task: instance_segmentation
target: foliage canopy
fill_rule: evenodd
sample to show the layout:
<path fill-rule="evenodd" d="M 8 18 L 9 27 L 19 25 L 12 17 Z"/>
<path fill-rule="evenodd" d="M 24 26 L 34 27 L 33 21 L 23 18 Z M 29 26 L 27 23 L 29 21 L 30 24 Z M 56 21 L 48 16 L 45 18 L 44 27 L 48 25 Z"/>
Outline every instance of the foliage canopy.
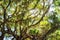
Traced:
<path fill-rule="evenodd" d="M 0 0 L 0 40 L 9 40 L 9 38 L 12 40 L 60 40 L 60 0 Z"/>

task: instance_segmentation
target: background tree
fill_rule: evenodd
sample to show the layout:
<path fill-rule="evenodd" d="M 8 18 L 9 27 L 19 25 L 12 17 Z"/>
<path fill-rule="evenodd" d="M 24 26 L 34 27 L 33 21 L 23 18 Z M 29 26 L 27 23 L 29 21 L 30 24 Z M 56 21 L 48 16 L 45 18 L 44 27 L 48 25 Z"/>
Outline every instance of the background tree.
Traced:
<path fill-rule="evenodd" d="M 60 40 L 60 13 L 59 15 L 60 11 L 60 1 L 58 0 L 0 0 L 0 40 Z"/>

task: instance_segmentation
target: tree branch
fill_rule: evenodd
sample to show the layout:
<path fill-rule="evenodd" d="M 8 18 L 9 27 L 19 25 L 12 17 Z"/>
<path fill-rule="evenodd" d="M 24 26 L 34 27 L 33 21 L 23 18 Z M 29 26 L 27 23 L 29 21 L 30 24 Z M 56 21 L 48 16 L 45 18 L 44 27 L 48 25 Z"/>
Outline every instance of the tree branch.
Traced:
<path fill-rule="evenodd" d="M 11 0 L 9 0 L 9 2 L 6 8 L 8 8 L 11 3 Z"/>
<path fill-rule="evenodd" d="M 48 33 L 47 31 L 42 37 L 42 40 L 46 40 L 47 35 L 48 35 L 54 32 L 59 28 L 60 28 L 60 25 L 58 23 L 57 25 L 53 25 L 53 26 L 49 31 L 48 29 Z"/>

